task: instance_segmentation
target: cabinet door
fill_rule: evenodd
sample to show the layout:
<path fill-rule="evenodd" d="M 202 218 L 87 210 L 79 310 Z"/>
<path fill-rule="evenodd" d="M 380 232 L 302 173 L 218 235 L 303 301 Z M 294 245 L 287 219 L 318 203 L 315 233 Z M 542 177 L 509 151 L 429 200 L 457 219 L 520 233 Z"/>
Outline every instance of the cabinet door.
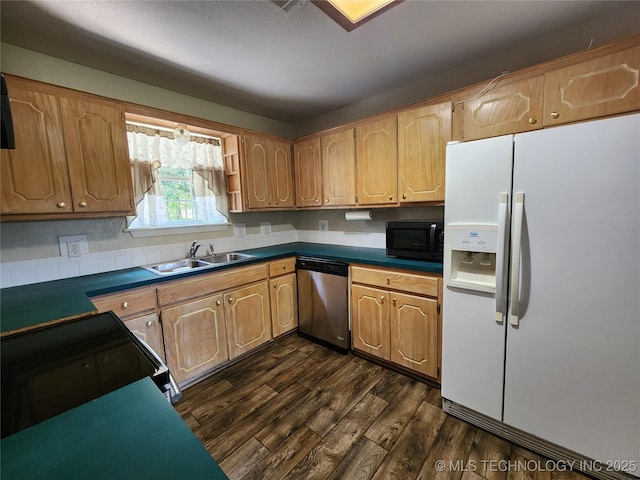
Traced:
<path fill-rule="evenodd" d="M 356 132 L 357 196 L 357 202 L 362 205 L 391 204 L 397 202 L 397 122 L 396 117 L 388 117 L 357 127 Z"/>
<path fill-rule="evenodd" d="M 204 373 L 228 359 L 224 313 L 224 308 L 222 304 L 222 294 L 163 310 L 162 312 L 163 330 L 167 364 L 177 382 L 182 383 Z"/>
<path fill-rule="evenodd" d="M 258 208 L 268 208 L 271 204 L 271 196 L 269 168 L 270 163 L 269 156 L 269 142 L 268 138 L 254 135 L 245 135 L 245 166 L 246 186 L 245 190 L 247 207 L 251 209 Z"/>
<path fill-rule="evenodd" d="M 271 328 L 268 285 L 265 281 L 255 285 L 244 287 L 224 295 L 225 313 L 228 338 L 229 358 L 232 359 L 270 340 L 271 336 Z"/>
<path fill-rule="evenodd" d="M 123 109 L 114 103 L 95 103 L 84 97 L 72 98 L 61 97 L 60 102 L 71 189 L 73 200 L 73 208 L 75 212 L 113 212 L 134 213 L 134 208 L 131 174 Z"/>
<path fill-rule="evenodd" d="M 320 139 L 316 138 L 307 141 L 298 143 L 294 145 L 294 150 L 296 197 L 296 206 L 301 207 L 321 206 L 322 190 L 322 168 L 320 152 Z"/>
<path fill-rule="evenodd" d="M 544 80 L 542 76 L 516 81 L 504 85 L 500 85 L 481 95 L 482 86 L 463 93 L 463 102 L 456 107 L 456 116 L 461 110 L 463 117 L 463 139 L 466 141 L 534 130 L 542 128 L 542 115 Z M 473 97 L 479 95 L 478 99 Z"/>
<path fill-rule="evenodd" d="M 639 84 L 640 60 L 640 46 L 550 72 L 545 75 L 545 110 L 544 125 L 553 125 L 631 111 L 640 109 L 640 88 Z"/>
<path fill-rule="evenodd" d="M 136 336 L 142 340 L 154 350 L 162 360 L 166 362 L 163 340 L 162 329 L 157 314 L 153 313 L 125 321 L 124 323 Z"/>
<path fill-rule="evenodd" d="M 392 310 L 391 315 L 391 347 L 390 360 L 395 363 L 426 375 L 437 378 L 438 374 L 438 357 L 437 353 L 438 341 L 437 300 L 397 293 L 391 293 Z"/>
<path fill-rule="evenodd" d="M 390 354 L 389 293 L 385 290 L 370 288 L 357 285 L 352 285 L 352 347 L 385 360 L 389 360 Z"/>
<path fill-rule="evenodd" d="M 270 280 L 271 314 L 272 328 L 273 338 L 295 329 L 298 325 L 297 292 L 296 275 L 293 273 Z"/>
<path fill-rule="evenodd" d="M 451 140 L 452 127 L 451 120 L 451 102 L 414 109 L 398 113 L 398 167 L 400 202 L 444 201 L 445 161 L 446 144 Z"/>
<path fill-rule="evenodd" d="M 66 156 L 63 140 L 62 127 L 57 96 L 35 91 L 31 84 L 17 79 L 7 78 L 14 126 L 15 150 L 1 150 L 2 167 L 1 172 L 1 210 L 3 214 L 32 213 L 64 213 L 72 211 L 71 194 L 68 179 Z"/>
<path fill-rule="evenodd" d="M 295 203 L 293 184 L 293 165 L 291 155 L 291 145 L 288 143 L 271 141 L 271 167 L 269 171 L 272 193 L 273 204 L 270 206 L 279 208 L 286 207 L 294 207 Z"/>
<path fill-rule="evenodd" d="M 326 135 L 321 138 L 322 158 L 322 179 L 324 199 L 324 205 L 329 206 L 337 205 L 342 206 L 355 205 L 356 197 L 355 164 L 355 150 L 354 129 L 344 131 Z"/>

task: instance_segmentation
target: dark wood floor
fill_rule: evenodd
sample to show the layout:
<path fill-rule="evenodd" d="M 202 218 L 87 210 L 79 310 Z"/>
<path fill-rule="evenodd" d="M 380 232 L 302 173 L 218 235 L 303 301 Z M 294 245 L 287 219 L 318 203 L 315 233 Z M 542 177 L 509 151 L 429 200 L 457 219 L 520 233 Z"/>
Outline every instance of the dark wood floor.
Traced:
<path fill-rule="evenodd" d="M 583 480 L 588 478 L 579 474 L 546 468 L 544 458 L 444 413 L 441 408 L 440 390 L 353 355 L 343 355 L 292 334 L 276 341 L 262 351 L 187 389 L 176 409 L 231 479 L 382 479 L 387 480 L 436 479 L 488 480 L 507 479 Z"/>

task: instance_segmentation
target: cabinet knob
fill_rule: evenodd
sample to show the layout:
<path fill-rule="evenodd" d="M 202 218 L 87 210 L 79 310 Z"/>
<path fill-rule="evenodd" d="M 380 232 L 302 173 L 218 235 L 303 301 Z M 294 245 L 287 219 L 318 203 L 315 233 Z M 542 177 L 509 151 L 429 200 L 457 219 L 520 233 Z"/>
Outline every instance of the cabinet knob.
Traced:
<path fill-rule="evenodd" d="M 279 203 L 279 201 L 276 201 L 275 204 L 278 205 Z"/>
<path fill-rule="evenodd" d="M 268 205 L 271 205 L 273 203 L 270 201 L 268 201 Z"/>
<path fill-rule="evenodd" d="M 84 201 L 80 201 L 82 202 L 79 202 L 79 206 L 82 207 L 86 207 L 87 205 L 88 204 Z"/>
<path fill-rule="evenodd" d="M 329 198 L 326 198 L 325 201 L 325 203 L 329 203 Z"/>
<path fill-rule="evenodd" d="M 559 113 L 557 112 L 551 112 L 550 115 L 553 119 L 555 119 L 559 118 Z"/>
<path fill-rule="evenodd" d="M 126 302 L 123 302 L 121 306 L 122 306 L 122 309 L 124 309 L 128 308 L 129 304 L 128 306 L 128 302 L 124 301 Z"/>
<path fill-rule="evenodd" d="M 381 303 L 384 303 L 385 298 L 384 295 L 380 297 Z"/>
<path fill-rule="evenodd" d="M 393 297 L 395 298 L 392 298 L 392 301 L 394 305 L 397 303 L 397 298 Z"/>
<path fill-rule="evenodd" d="M 282 270 L 286 270 L 286 264 L 283 264 L 282 268 L 284 269 Z"/>
<path fill-rule="evenodd" d="M 533 117 L 529 117 L 528 122 L 532 125 L 536 124 L 537 122 L 537 120 Z"/>
<path fill-rule="evenodd" d="M 232 297 L 228 297 L 228 301 L 229 303 L 233 303 L 233 299 Z"/>
<path fill-rule="evenodd" d="M 390 285 L 390 277 L 387 277 L 386 280 L 387 285 Z"/>
<path fill-rule="evenodd" d="M 389 197 L 390 202 L 392 199 L 393 201 L 393 197 L 391 194 Z"/>
<path fill-rule="evenodd" d="M 66 203 L 64 202 L 59 202 L 55 205 L 59 208 L 64 208 L 66 205 Z"/>
<path fill-rule="evenodd" d="M 148 327 L 151 327 L 153 322 L 150 320 L 149 319 L 146 323 L 147 328 Z"/>
<path fill-rule="evenodd" d="M 278 288 L 277 287 L 277 283 L 274 283 L 273 286 L 274 289 Z"/>
<path fill-rule="evenodd" d="M 403 193 L 402 198 L 404 199 L 408 198 L 407 197 L 406 193 Z"/>
<path fill-rule="evenodd" d="M 316 204 L 319 203 L 319 199 L 315 199 L 315 202 Z"/>
<path fill-rule="evenodd" d="M 216 306 L 220 306 L 221 304 L 221 303 L 218 299 L 216 302 Z"/>

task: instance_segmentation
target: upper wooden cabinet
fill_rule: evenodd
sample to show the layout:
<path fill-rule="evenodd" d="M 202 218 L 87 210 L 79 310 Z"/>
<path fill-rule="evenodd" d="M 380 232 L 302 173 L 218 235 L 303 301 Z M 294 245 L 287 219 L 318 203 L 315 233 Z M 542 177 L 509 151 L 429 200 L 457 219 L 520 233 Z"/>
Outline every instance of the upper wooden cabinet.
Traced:
<path fill-rule="evenodd" d="M 633 48 L 604 56 L 546 73 L 544 79 L 544 126 L 553 125 L 626 112 L 640 109 L 640 88 L 639 83 L 640 61 L 640 45 Z"/>
<path fill-rule="evenodd" d="M 439 104 L 403 111 L 398 114 L 398 179 L 400 198 L 400 203 L 435 201 L 444 201 L 445 169 L 445 162 L 446 144 L 451 140 L 452 126 L 452 119 L 451 102 L 444 102 Z"/>
<path fill-rule="evenodd" d="M 322 175 L 324 206 L 350 206 L 355 205 L 356 201 L 355 149 L 354 128 L 321 136 L 322 160 Z"/>
<path fill-rule="evenodd" d="M 455 112 L 462 116 L 461 139 L 465 141 L 528 131 L 542 128 L 544 77 L 540 76 L 501 84 L 482 94 L 482 86 L 467 90 L 454 97 Z"/>
<path fill-rule="evenodd" d="M 294 207 L 295 203 L 293 184 L 293 168 L 291 156 L 291 144 L 275 140 L 265 136 L 248 134 L 245 137 L 245 151 L 244 164 L 246 205 L 248 209 L 288 208 Z"/>
<path fill-rule="evenodd" d="M 387 116 L 361 125 L 356 128 L 356 160 L 357 182 L 357 203 L 361 205 L 375 205 L 394 204 L 398 202 L 397 195 L 398 162 L 397 153 L 397 121 L 396 116 Z"/>
<path fill-rule="evenodd" d="M 123 108 L 117 103 L 24 79 L 7 77 L 15 132 L 16 150 L 2 150 L 2 218 L 14 220 L 128 215 L 135 213 Z"/>
<path fill-rule="evenodd" d="M 294 144 L 294 160 L 296 187 L 296 206 L 301 207 L 316 207 L 322 205 L 322 167 L 321 158 L 320 137 Z"/>

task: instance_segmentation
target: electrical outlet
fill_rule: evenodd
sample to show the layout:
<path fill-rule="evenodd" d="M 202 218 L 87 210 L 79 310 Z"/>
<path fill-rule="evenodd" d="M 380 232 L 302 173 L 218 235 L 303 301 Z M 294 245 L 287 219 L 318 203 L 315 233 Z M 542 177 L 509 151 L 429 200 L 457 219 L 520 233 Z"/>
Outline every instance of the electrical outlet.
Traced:
<path fill-rule="evenodd" d="M 271 232 L 271 222 L 260 222 L 261 234 L 264 235 L 269 235 Z"/>
<path fill-rule="evenodd" d="M 74 235 L 72 236 L 62 236 L 58 237 L 59 248 L 61 256 L 76 257 L 89 254 L 87 239 L 87 235 Z"/>
<path fill-rule="evenodd" d="M 76 241 L 77 242 L 67 242 L 67 245 L 68 257 L 72 258 L 73 257 L 80 257 L 82 254 L 80 243 Z"/>
<path fill-rule="evenodd" d="M 244 223 L 234 223 L 233 225 L 234 237 L 239 238 L 247 237 L 246 236 L 246 224 Z"/>
<path fill-rule="evenodd" d="M 324 233 L 328 232 L 328 220 L 319 220 L 319 231 Z"/>

